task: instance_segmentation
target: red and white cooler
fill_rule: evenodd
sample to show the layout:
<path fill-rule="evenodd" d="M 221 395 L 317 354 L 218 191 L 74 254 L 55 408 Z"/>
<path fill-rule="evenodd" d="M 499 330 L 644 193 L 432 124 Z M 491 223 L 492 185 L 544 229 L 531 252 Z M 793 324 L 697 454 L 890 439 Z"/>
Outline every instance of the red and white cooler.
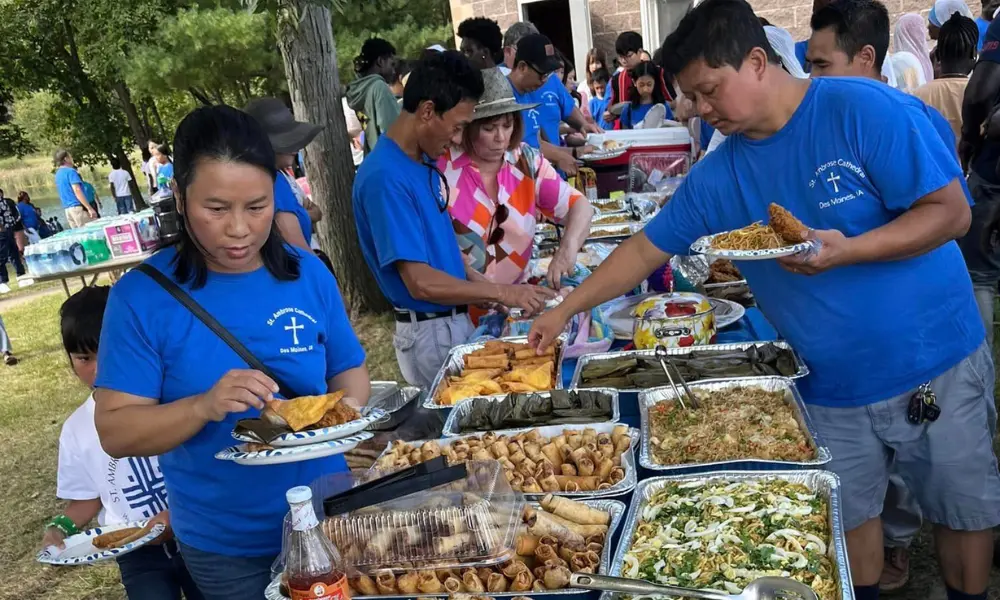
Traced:
<path fill-rule="evenodd" d="M 689 130 L 685 127 L 663 127 L 655 129 L 614 130 L 598 134 L 588 134 L 587 143 L 601 149 L 606 141 L 615 141 L 630 144 L 626 152 L 613 158 L 590 162 L 586 166 L 593 168 L 597 175 L 598 197 L 607 198 L 613 192 L 628 191 L 628 174 L 629 165 L 634 156 L 646 154 L 684 154 L 689 158 L 692 150 L 692 140 Z"/>

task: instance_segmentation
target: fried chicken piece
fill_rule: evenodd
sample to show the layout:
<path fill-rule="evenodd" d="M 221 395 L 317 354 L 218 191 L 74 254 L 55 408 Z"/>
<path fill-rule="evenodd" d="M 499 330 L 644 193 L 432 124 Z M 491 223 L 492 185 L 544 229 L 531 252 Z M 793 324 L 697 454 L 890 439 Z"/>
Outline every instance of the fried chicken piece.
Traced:
<path fill-rule="evenodd" d="M 356 410 L 345 403 L 339 402 L 320 419 L 315 425 L 309 428 L 323 428 L 341 425 L 360 418 L 360 413 Z"/>
<path fill-rule="evenodd" d="M 775 203 L 771 203 L 769 207 L 769 224 L 774 231 L 788 244 L 794 244 L 806 242 L 809 229 L 788 211 Z"/>
<path fill-rule="evenodd" d="M 723 259 L 714 261 L 710 266 L 710 272 L 708 282 L 713 283 L 723 283 L 739 281 L 743 279 L 743 276 L 730 260 Z"/>

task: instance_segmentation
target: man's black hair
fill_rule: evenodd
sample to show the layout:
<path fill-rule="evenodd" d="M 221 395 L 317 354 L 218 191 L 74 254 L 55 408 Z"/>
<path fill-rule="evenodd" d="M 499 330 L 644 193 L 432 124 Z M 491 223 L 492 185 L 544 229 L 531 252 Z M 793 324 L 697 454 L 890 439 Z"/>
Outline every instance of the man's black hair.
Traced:
<path fill-rule="evenodd" d="M 116 158 L 111 158 L 109 161 L 112 170 L 116 170 L 121 168 L 121 164 L 119 160 Z"/>
<path fill-rule="evenodd" d="M 497 63 L 503 62 L 503 36 L 497 21 L 483 17 L 473 17 L 460 23 L 457 32 L 459 38 L 470 39 L 488 50 L 493 61 Z"/>
<path fill-rule="evenodd" d="M 642 49 L 643 41 L 641 36 L 638 32 L 628 31 L 620 34 L 617 38 L 615 44 L 615 51 L 618 56 L 626 56 L 633 52 L 639 53 Z"/>
<path fill-rule="evenodd" d="M 874 48 L 876 56 L 875 69 L 880 71 L 887 54 L 890 40 L 889 17 L 886 7 L 877 0 L 835 0 L 813 14 L 810 23 L 812 31 L 816 32 L 833 27 L 838 50 L 842 51 L 852 60 L 868 44 Z"/>
<path fill-rule="evenodd" d="M 440 115 L 450 110 L 464 100 L 478 101 L 484 91 L 484 84 L 480 71 L 474 68 L 460 52 L 451 50 L 444 52 L 440 52 L 419 62 L 411 72 L 403 96 L 403 110 L 414 114 L 424 101 L 434 102 L 435 112 Z"/>
<path fill-rule="evenodd" d="M 738 70 L 749 53 L 755 48 L 761 48 L 765 53 L 769 63 L 780 64 L 778 57 L 768 41 L 762 25 L 748 3 L 743 0 L 707 0 L 690 11 L 681 21 L 676 30 L 666 38 L 661 49 L 661 65 L 667 73 L 678 74 L 692 62 L 702 58 L 710 68 L 731 67 Z"/>
<path fill-rule="evenodd" d="M 172 153 L 169 145 L 165 143 L 157 146 L 157 152 L 162 155 L 167 156 L 168 158 L 172 157 Z"/>
<path fill-rule="evenodd" d="M 103 318 L 111 287 L 105 286 L 90 286 L 83 288 L 68 298 L 62 305 L 60 309 L 61 332 L 64 349 L 67 354 L 88 354 L 97 352 L 102 326 Z"/>
<path fill-rule="evenodd" d="M 380 59 L 385 58 L 390 58 L 396 56 L 396 48 L 389 42 L 381 38 L 373 37 L 364 42 L 359 54 L 354 60 L 354 68 L 356 73 L 360 75 L 365 75 L 373 68 Z"/>
<path fill-rule="evenodd" d="M 225 161 L 253 166 L 267 173 L 273 181 L 277 177 L 275 153 L 268 137 L 258 122 L 247 113 L 225 105 L 199 107 L 188 114 L 181 122 L 176 131 L 173 142 L 175 171 L 174 179 L 179 193 L 178 203 L 186 203 L 188 189 L 196 177 L 199 166 L 203 160 Z M 194 289 L 203 287 L 207 281 L 208 269 L 203 251 L 205 246 L 192 235 L 187 211 L 185 209 L 181 230 L 176 243 L 177 254 L 173 260 L 175 278 L 182 283 L 191 282 Z M 260 252 L 263 264 L 272 276 L 281 281 L 297 280 L 300 274 L 299 256 L 287 249 L 276 224 L 272 222 L 270 234 Z"/>
<path fill-rule="evenodd" d="M 955 12 L 946 22 L 941 25 L 938 36 L 937 57 L 944 70 L 946 64 L 949 70 L 955 68 L 971 70 L 977 58 L 977 49 L 979 34 L 978 27 L 974 20 Z"/>

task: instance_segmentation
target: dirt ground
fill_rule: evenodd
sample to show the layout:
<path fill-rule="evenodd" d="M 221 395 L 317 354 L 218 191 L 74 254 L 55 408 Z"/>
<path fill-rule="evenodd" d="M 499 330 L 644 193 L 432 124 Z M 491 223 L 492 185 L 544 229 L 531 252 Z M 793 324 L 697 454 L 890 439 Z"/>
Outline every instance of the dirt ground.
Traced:
<path fill-rule="evenodd" d="M 911 547 L 910 581 L 904 589 L 894 594 L 883 594 L 881 597 L 902 600 L 947 600 L 946 592 L 940 576 L 933 544 L 933 535 L 930 527 L 926 524 Z M 1000 568 L 993 567 L 988 594 L 989 600 L 1000 600 Z"/>

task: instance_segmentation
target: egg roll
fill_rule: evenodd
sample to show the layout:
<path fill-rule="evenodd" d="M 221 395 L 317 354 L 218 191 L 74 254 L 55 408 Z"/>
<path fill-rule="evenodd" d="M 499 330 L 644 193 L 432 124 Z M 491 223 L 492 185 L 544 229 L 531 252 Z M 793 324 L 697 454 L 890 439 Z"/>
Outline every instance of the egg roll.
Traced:
<path fill-rule="evenodd" d="M 515 542 L 515 553 L 522 556 L 531 556 L 535 554 L 535 550 L 538 545 L 539 538 L 525 533 L 517 535 Z"/>
<path fill-rule="evenodd" d="M 548 545 L 540 545 L 536 547 L 534 554 L 536 558 L 543 563 L 549 560 L 560 559 L 556 547 Z"/>
<path fill-rule="evenodd" d="M 449 576 L 444 581 L 442 585 L 447 593 L 452 594 L 460 593 L 466 591 L 461 580 L 454 576 Z"/>
<path fill-rule="evenodd" d="M 469 593 L 482 593 L 486 591 L 485 583 L 480 579 L 475 571 L 471 569 L 464 571 L 462 578 L 462 582 Z"/>
<path fill-rule="evenodd" d="M 560 566 L 547 568 L 543 576 L 543 581 L 546 588 L 552 590 L 565 588 L 569 583 L 571 573 L 568 568 Z"/>
<path fill-rule="evenodd" d="M 606 481 L 609 477 L 612 470 L 615 466 L 612 459 L 605 456 L 596 466 L 596 470 L 595 473 L 602 482 Z"/>
<path fill-rule="evenodd" d="M 526 569 L 525 570 L 517 572 L 511 579 L 509 590 L 513 592 L 528 591 L 532 589 L 532 583 L 534 582 L 534 578 L 530 570 Z"/>
<path fill-rule="evenodd" d="M 515 452 L 511 452 L 509 456 L 509 460 L 515 464 L 519 464 L 525 460 L 526 458 L 525 454 L 524 454 L 519 447 Z"/>
<path fill-rule="evenodd" d="M 465 355 L 464 360 L 466 369 L 474 370 L 485 369 L 509 369 L 510 365 L 510 360 L 506 355 L 484 356 Z"/>
<path fill-rule="evenodd" d="M 567 481 L 561 484 L 562 491 L 566 493 L 573 493 L 580 492 L 581 490 L 580 486 L 574 481 Z"/>
<path fill-rule="evenodd" d="M 556 475 L 556 478 L 565 491 L 567 482 L 572 482 L 576 484 L 581 491 L 594 491 L 600 483 L 599 478 L 595 476 L 572 476 Z M 612 474 L 615 473 L 613 469 Z"/>
<path fill-rule="evenodd" d="M 398 595 L 399 590 L 397 584 L 397 579 L 391 570 L 385 570 L 377 571 L 375 581 L 379 595 Z"/>
<path fill-rule="evenodd" d="M 444 589 L 443 585 L 436 575 L 432 572 L 423 572 L 419 574 L 418 589 L 421 593 L 432 594 L 441 593 Z"/>
<path fill-rule="evenodd" d="M 535 462 L 529 458 L 526 458 L 518 464 L 518 471 L 522 473 L 526 478 L 529 476 L 534 476 L 537 466 Z"/>
<path fill-rule="evenodd" d="M 620 455 L 625 452 L 629 451 L 632 443 L 631 437 L 627 435 L 623 435 L 615 442 L 614 451 L 614 455 Z"/>
<path fill-rule="evenodd" d="M 361 574 L 354 583 L 353 586 L 363 595 L 379 595 L 377 584 L 372 578 L 365 574 Z"/>
<path fill-rule="evenodd" d="M 601 552 L 603 552 L 604 547 L 602 543 L 592 542 L 587 542 L 584 548 L 588 551 L 592 551 L 600 555 Z M 589 536 L 585 539 L 589 540 L 595 536 Z"/>
<path fill-rule="evenodd" d="M 509 452 L 508 447 L 505 443 L 498 441 L 494 441 L 489 447 L 492 454 L 498 459 L 502 457 L 509 457 L 510 453 Z"/>
<path fill-rule="evenodd" d="M 520 360 L 536 358 L 549 357 L 554 356 L 554 345 L 550 345 L 545 351 L 539 354 L 537 350 L 529 347 L 515 351 L 514 360 Z"/>
<path fill-rule="evenodd" d="M 612 484 L 616 484 L 621 481 L 625 479 L 625 470 L 621 467 L 616 467 L 612 469 L 609 475 L 609 480 Z"/>
<path fill-rule="evenodd" d="M 571 463 L 562 463 L 560 466 L 560 474 L 564 476 L 576 476 L 579 474 L 577 469 L 575 465 Z"/>
<path fill-rule="evenodd" d="M 585 541 L 586 544 L 599 544 L 603 547 L 605 545 L 607 537 L 607 533 L 603 534 L 595 534 L 586 536 Z"/>
<path fill-rule="evenodd" d="M 486 583 L 487 592 L 492 593 L 502 593 L 507 591 L 508 585 L 507 580 L 501 573 L 491 573 Z"/>
<path fill-rule="evenodd" d="M 553 472 L 550 471 L 538 480 L 538 482 L 544 492 L 561 492 L 562 490 Z"/>
<path fill-rule="evenodd" d="M 511 487 L 515 491 L 523 491 L 523 485 L 525 480 L 524 476 L 517 472 L 514 471 L 509 474 L 508 481 Z"/>
<path fill-rule="evenodd" d="M 472 452 L 471 459 L 476 461 L 493 460 L 495 458 L 489 451 L 484 448 L 479 448 Z"/>
<path fill-rule="evenodd" d="M 595 473 L 596 469 L 595 463 L 593 461 L 590 457 L 585 456 L 578 459 L 576 462 L 577 469 L 580 476 L 591 476 Z"/>
<path fill-rule="evenodd" d="M 571 559 L 569 565 L 573 572 L 578 572 L 582 569 L 591 567 L 591 565 L 587 558 L 586 552 L 582 552 L 580 553 L 576 553 Z"/>
<path fill-rule="evenodd" d="M 511 561 L 501 567 L 501 571 L 504 575 L 506 577 L 513 580 L 519 572 L 526 572 L 530 570 L 525 563 L 518 561 Z"/>
<path fill-rule="evenodd" d="M 434 539 L 435 551 L 438 555 L 448 555 L 457 551 L 463 546 L 472 542 L 472 533 L 460 533 L 460 534 L 436 538 Z"/>
<path fill-rule="evenodd" d="M 540 504 L 546 511 L 575 523 L 586 525 L 590 524 L 601 525 L 607 525 L 611 522 L 609 512 L 593 508 L 583 503 L 550 494 L 541 499 Z"/>
<path fill-rule="evenodd" d="M 562 463 L 558 448 L 555 444 L 550 442 L 540 447 L 541 454 L 554 466 Z"/>
<path fill-rule="evenodd" d="M 418 591 L 419 575 L 416 573 L 411 571 L 399 576 L 396 583 L 399 590 L 402 594 L 416 594 Z"/>
<path fill-rule="evenodd" d="M 609 434 L 602 434 L 604 433 L 598 435 L 597 442 L 598 451 L 606 458 L 610 458 L 614 456 L 615 452 L 615 447 Z"/>
<path fill-rule="evenodd" d="M 583 542 L 585 537 L 555 520 L 548 514 L 542 511 L 533 511 L 525 520 L 528 526 L 528 530 L 529 534 L 539 536 L 551 535 L 563 543 L 576 542 Z"/>
<path fill-rule="evenodd" d="M 541 462 L 546 458 L 541 451 L 541 445 L 536 442 L 530 441 L 526 441 L 523 445 L 524 452 L 528 458 L 536 462 Z"/>
<path fill-rule="evenodd" d="M 482 581 L 487 581 L 490 575 L 496 573 L 494 569 L 486 567 L 481 567 L 476 569 L 477 573 Z"/>
<path fill-rule="evenodd" d="M 521 491 L 524 493 L 543 493 L 544 491 L 541 487 L 537 480 L 533 477 L 525 477 L 524 480 Z"/>
<path fill-rule="evenodd" d="M 531 591 L 534 592 L 546 592 L 547 590 L 542 580 L 537 579 L 532 582 Z"/>

